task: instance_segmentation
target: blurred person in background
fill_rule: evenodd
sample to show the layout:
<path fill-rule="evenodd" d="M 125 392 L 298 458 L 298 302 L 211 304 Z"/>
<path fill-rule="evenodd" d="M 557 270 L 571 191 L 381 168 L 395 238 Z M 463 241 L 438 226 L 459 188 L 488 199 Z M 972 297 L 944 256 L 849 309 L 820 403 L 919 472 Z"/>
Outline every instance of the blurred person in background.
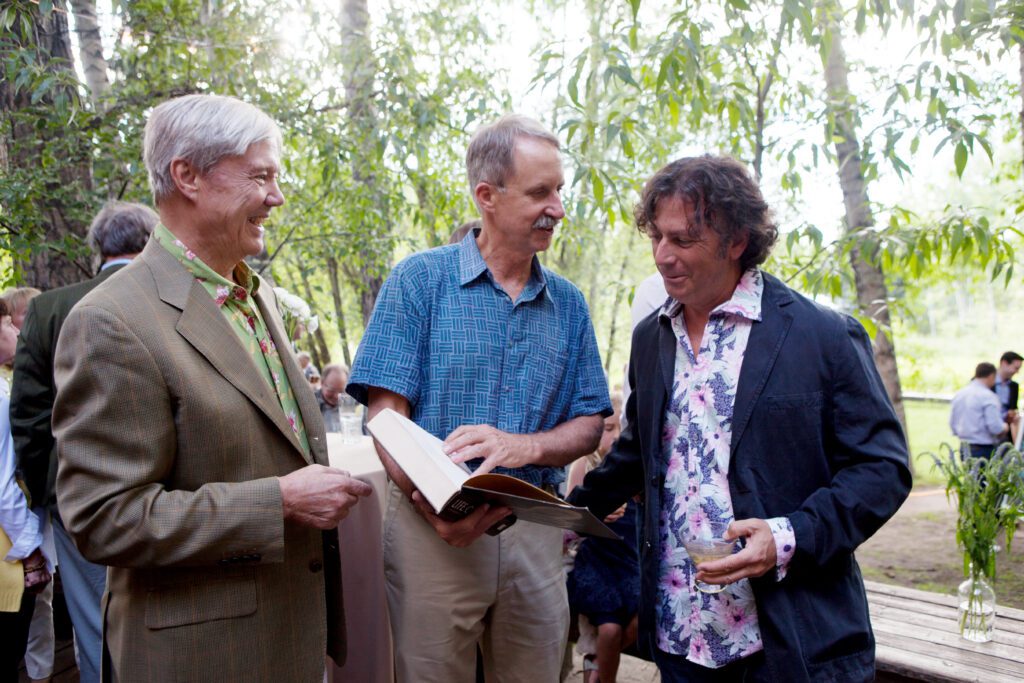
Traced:
<path fill-rule="evenodd" d="M 0 680 L 13 682 L 18 680 L 18 666 L 24 655 L 37 594 L 49 584 L 54 566 L 43 550 L 42 520 L 28 507 L 28 502 L 15 475 L 16 466 L 9 419 L 10 399 L 6 385 L 0 385 L 0 634 Z M 18 331 L 13 323 L 7 303 L 0 298 L 0 363 L 6 363 L 13 357 L 17 344 Z"/>

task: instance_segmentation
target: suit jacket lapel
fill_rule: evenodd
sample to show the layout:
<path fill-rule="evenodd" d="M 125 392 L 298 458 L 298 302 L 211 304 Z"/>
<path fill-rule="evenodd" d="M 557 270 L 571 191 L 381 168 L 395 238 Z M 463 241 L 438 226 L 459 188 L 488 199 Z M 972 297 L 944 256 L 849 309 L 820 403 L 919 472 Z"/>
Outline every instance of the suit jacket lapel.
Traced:
<path fill-rule="evenodd" d="M 228 381 L 259 408 L 305 458 L 298 440 L 285 416 L 275 392 L 262 377 L 238 339 L 236 333 L 209 294 L 163 247 L 151 240 L 141 255 L 153 273 L 162 300 L 180 309 L 182 314 L 176 326 L 177 331 Z"/>
<path fill-rule="evenodd" d="M 671 396 L 673 388 L 676 356 L 678 345 L 678 340 L 667 317 L 663 317 L 659 314 L 657 319 L 658 329 L 658 345 L 657 350 L 662 380 L 667 397 Z"/>
<path fill-rule="evenodd" d="M 321 432 L 322 418 L 319 407 L 306 379 L 292 353 L 291 341 L 287 337 L 273 294 L 268 291 L 268 283 L 265 280 L 255 294 L 255 299 L 273 341 L 276 347 L 301 415 L 312 455 L 311 461 L 326 465 L 328 461 L 326 450 L 326 438 Z"/>
<path fill-rule="evenodd" d="M 734 418 L 730 452 L 735 454 L 756 403 L 768 380 L 770 374 L 792 322 L 792 316 L 783 308 L 793 300 L 787 289 L 771 276 L 765 273 L 762 309 L 762 320 L 753 324 L 744 356 L 734 406 Z"/>

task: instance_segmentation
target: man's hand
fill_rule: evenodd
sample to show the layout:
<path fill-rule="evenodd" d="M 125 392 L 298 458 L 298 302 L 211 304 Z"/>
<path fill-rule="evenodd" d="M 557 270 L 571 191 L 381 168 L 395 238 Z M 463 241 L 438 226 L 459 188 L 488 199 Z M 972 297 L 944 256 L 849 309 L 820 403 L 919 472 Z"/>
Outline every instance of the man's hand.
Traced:
<path fill-rule="evenodd" d="M 511 513 L 511 509 L 501 506 L 492 508 L 489 504 L 480 505 L 470 514 L 455 522 L 448 522 L 436 515 L 432 507 L 418 490 L 412 492 L 412 500 L 417 510 L 435 530 L 442 539 L 453 547 L 467 547 L 488 530 L 493 525 Z"/>
<path fill-rule="evenodd" d="M 490 471 L 497 467 L 515 468 L 536 463 L 540 456 L 530 435 L 507 433 L 488 425 L 464 425 L 453 431 L 444 442 L 444 449 L 454 462 L 461 463 L 483 457 L 483 463 L 475 470 L 475 474 L 482 474 Z"/>
<path fill-rule="evenodd" d="M 745 538 L 745 546 L 741 551 L 723 559 L 701 563 L 698 567 L 699 571 L 696 578 L 710 584 L 728 585 L 741 579 L 758 577 L 775 568 L 777 559 L 775 540 L 768 523 L 761 519 L 735 520 L 729 527 L 725 535 L 725 539 Z"/>
<path fill-rule="evenodd" d="M 1018 410 L 1012 409 L 1007 411 L 1006 422 L 1010 425 L 1015 424 L 1019 419 L 1019 415 Z"/>
<path fill-rule="evenodd" d="M 315 463 L 278 478 L 280 486 L 285 519 L 324 530 L 334 528 L 348 513 L 350 508 L 362 497 L 369 496 L 373 489 L 367 484 L 351 477 L 347 472 Z"/>

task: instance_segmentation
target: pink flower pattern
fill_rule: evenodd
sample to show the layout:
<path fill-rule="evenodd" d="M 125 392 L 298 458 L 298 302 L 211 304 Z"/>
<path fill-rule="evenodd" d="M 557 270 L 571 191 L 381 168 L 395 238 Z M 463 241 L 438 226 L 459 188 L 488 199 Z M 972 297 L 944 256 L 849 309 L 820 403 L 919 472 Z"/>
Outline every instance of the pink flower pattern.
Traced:
<path fill-rule="evenodd" d="M 257 305 L 253 302 L 252 295 L 260 285 L 259 276 L 252 272 L 244 262 L 240 262 L 233 273 L 236 282 L 232 282 L 211 269 L 163 225 L 157 225 L 153 235 L 156 241 L 181 263 L 207 291 L 226 318 L 263 378 L 276 392 L 284 416 L 305 452 L 310 453 L 308 439 L 293 390 L 287 378 L 281 358 Z"/>
<path fill-rule="evenodd" d="M 690 344 L 679 302 L 668 301 L 661 313 L 669 317 L 678 341 L 672 393 L 666 410 L 662 452 L 667 456 L 665 484 L 660 521 L 661 570 L 656 610 L 658 647 L 705 667 L 717 668 L 763 648 L 750 581 L 739 581 L 717 594 L 706 594 L 694 589 L 695 566 L 683 547 L 684 536 L 698 536 L 709 524 L 727 524 L 734 519 L 728 484 L 728 470 L 735 397 L 743 358 L 752 325 L 761 318 L 762 274 L 755 269 L 744 273 L 731 299 L 714 310 L 703 334 L 701 348 L 695 353 Z"/>

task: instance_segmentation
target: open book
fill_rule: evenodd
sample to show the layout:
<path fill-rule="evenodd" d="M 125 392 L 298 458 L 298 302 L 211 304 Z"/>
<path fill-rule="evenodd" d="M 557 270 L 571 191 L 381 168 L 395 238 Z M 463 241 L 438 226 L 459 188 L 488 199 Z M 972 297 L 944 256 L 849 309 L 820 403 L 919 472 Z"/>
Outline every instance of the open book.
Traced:
<path fill-rule="evenodd" d="M 572 506 L 563 500 L 517 478 L 495 473 L 475 475 L 463 464 L 454 462 L 443 452 L 442 441 L 392 409 L 385 409 L 367 423 L 367 428 L 380 445 L 400 467 L 441 518 L 452 521 L 462 518 L 484 503 L 507 506 L 514 512 L 487 531 L 493 535 L 512 525 L 517 518 L 536 523 L 570 529 L 584 534 L 614 538 L 620 538 L 585 508 Z"/>

